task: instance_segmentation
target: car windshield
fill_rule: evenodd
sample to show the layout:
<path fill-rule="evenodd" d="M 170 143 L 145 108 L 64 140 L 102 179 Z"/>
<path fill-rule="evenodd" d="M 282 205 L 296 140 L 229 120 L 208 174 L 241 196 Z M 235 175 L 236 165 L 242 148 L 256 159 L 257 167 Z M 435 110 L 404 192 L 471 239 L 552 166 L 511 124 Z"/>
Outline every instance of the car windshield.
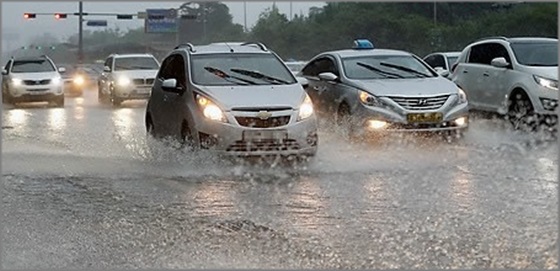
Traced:
<path fill-rule="evenodd" d="M 557 42 L 515 42 L 511 44 L 511 46 L 516 58 L 519 64 L 530 66 L 558 66 L 558 46 Z"/>
<path fill-rule="evenodd" d="M 114 71 L 131 70 L 155 70 L 159 69 L 159 65 L 155 59 L 151 57 L 124 57 L 120 58 L 115 58 L 115 64 Z"/>
<path fill-rule="evenodd" d="M 294 72 L 298 72 L 303 68 L 304 64 L 304 63 L 295 62 L 289 63 L 291 62 L 287 62 L 286 64 L 290 70 Z"/>
<path fill-rule="evenodd" d="M 378 79 L 401 78 L 431 77 L 435 76 L 430 70 L 413 56 L 405 55 L 380 55 L 376 56 L 368 56 L 350 57 L 342 59 L 343 66 L 345 75 L 350 79 Z"/>
<path fill-rule="evenodd" d="M 271 54 L 240 54 L 229 54 L 215 54 L 193 55 L 191 59 L 191 74 L 193 82 L 200 85 L 212 85 L 217 86 L 221 85 L 244 84 L 251 84 L 266 85 L 282 83 L 294 84 L 296 81 L 292 74 L 282 63 L 278 58 Z"/>
<path fill-rule="evenodd" d="M 45 59 L 39 59 L 35 60 L 15 60 L 11 71 L 13 73 L 20 73 L 41 72 L 50 72 L 55 71 L 55 67 L 53 66 L 51 62 Z"/>

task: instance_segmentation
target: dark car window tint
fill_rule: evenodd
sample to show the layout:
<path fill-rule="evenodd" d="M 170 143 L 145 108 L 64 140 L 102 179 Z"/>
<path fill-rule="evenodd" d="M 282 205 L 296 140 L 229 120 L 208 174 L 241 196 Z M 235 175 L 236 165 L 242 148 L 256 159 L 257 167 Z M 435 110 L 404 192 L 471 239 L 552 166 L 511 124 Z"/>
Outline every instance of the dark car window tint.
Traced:
<path fill-rule="evenodd" d="M 512 62 L 506 48 L 503 45 L 495 43 L 487 43 L 473 46 L 469 57 L 469 63 L 473 63 L 491 65 L 491 60 L 497 57 L 504 57 L 508 62 Z"/>
<path fill-rule="evenodd" d="M 178 54 L 176 54 L 167 58 L 163 61 L 161 70 L 158 76 L 161 80 L 171 79 L 175 79 L 178 81 L 178 85 L 182 87 L 186 87 L 186 81 L 185 62 L 182 56 Z"/>
<path fill-rule="evenodd" d="M 558 44 L 555 42 L 520 42 L 516 43 L 512 43 L 511 46 L 516 58 L 519 63 L 523 65 L 536 66 L 558 66 Z"/>
<path fill-rule="evenodd" d="M 328 57 L 324 57 L 316 60 L 312 62 L 306 67 L 304 69 L 301 73 L 305 76 L 317 76 L 321 73 L 327 72 L 331 72 L 338 76 L 339 76 L 339 73 L 334 61 Z"/>

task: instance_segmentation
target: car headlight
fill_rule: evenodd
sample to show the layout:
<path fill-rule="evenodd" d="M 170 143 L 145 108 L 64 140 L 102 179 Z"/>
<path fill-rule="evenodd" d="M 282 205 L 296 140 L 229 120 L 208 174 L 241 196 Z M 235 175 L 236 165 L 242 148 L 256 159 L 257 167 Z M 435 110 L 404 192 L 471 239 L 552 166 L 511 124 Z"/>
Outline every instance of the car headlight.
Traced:
<path fill-rule="evenodd" d="M 216 121 L 224 122 L 228 122 L 223 112 L 218 106 L 208 99 L 198 94 L 196 96 L 197 103 L 200 107 L 204 116 L 209 119 Z"/>
<path fill-rule="evenodd" d="M 306 94 L 306 96 L 304 100 L 300 106 L 299 109 L 298 117 L 298 121 L 301 120 L 308 118 L 312 116 L 314 112 L 312 101 L 310 97 Z"/>
<path fill-rule="evenodd" d="M 14 86 L 21 86 L 23 81 L 21 79 L 17 78 L 13 78 L 12 77 L 11 82 Z"/>
<path fill-rule="evenodd" d="M 122 76 L 123 77 L 119 77 L 117 81 L 118 86 L 124 87 L 129 85 L 131 82 L 131 81 L 128 77 Z"/>
<path fill-rule="evenodd" d="M 380 106 L 381 104 L 379 100 L 374 96 L 364 91 L 360 91 L 359 94 L 359 98 L 362 103 L 369 106 Z"/>
<path fill-rule="evenodd" d="M 58 85 L 60 84 L 62 80 L 61 77 L 54 77 L 51 81 L 54 85 Z"/>
<path fill-rule="evenodd" d="M 534 75 L 534 80 L 540 85 L 547 88 L 554 90 L 558 90 L 558 81 L 541 77 L 536 75 Z"/>
<path fill-rule="evenodd" d="M 83 85 L 85 82 L 84 77 L 80 75 L 78 75 L 74 77 L 73 82 L 75 84 L 79 86 Z"/>
<path fill-rule="evenodd" d="M 467 101 L 467 96 L 465 92 L 460 88 L 458 88 L 458 98 L 459 98 L 458 102 L 459 104 L 466 103 Z"/>

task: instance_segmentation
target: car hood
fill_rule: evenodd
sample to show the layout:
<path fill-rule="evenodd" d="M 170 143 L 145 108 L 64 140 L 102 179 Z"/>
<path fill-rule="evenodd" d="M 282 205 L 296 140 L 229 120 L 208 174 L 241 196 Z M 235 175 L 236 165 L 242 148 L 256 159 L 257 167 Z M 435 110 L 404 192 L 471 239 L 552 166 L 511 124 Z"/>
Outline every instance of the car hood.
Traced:
<path fill-rule="evenodd" d="M 124 71 L 116 71 L 113 73 L 115 77 L 126 76 L 132 78 L 155 78 L 156 74 L 157 74 L 158 70 L 128 70 Z"/>
<path fill-rule="evenodd" d="M 15 78 L 23 80 L 36 80 L 51 79 L 60 76 L 58 72 L 38 72 L 34 73 L 13 73 L 11 74 L 11 78 Z"/>
<path fill-rule="evenodd" d="M 394 79 L 359 80 L 353 80 L 352 84 L 377 96 L 429 96 L 451 94 L 456 94 L 458 90 L 457 86 L 449 80 L 443 77 L 432 77 L 434 78 Z"/>
<path fill-rule="evenodd" d="M 198 86 L 201 91 L 225 110 L 230 110 L 233 108 L 281 108 L 285 107 L 294 108 L 299 108 L 305 96 L 305 92 L 300 84 L 285 85 L 235 86 Z"/>

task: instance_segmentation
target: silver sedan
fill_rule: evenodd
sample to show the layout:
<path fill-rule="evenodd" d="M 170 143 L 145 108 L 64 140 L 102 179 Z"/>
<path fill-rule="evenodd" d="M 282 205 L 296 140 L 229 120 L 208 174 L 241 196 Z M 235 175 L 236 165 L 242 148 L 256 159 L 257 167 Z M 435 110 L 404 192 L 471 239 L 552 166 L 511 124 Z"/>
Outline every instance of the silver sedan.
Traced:
<path fill-rule="evenodd" d="M 460 136 L 468 126 L 468 102 L 465 93 L 455 84 L 441 76 L 418 57 L 408 52 L 374 48 L 372 43 L 366 40 L 356 40 L 354 48 L 322 53 L 314 57 L 303 69 L 301 73 L 309 82 L 307 90 L 318 112 L 328 118 L 332 117 L 353 136 L 361 136 L 372 133 L 379 135 L 390 132 L 443 132 Z"/>

